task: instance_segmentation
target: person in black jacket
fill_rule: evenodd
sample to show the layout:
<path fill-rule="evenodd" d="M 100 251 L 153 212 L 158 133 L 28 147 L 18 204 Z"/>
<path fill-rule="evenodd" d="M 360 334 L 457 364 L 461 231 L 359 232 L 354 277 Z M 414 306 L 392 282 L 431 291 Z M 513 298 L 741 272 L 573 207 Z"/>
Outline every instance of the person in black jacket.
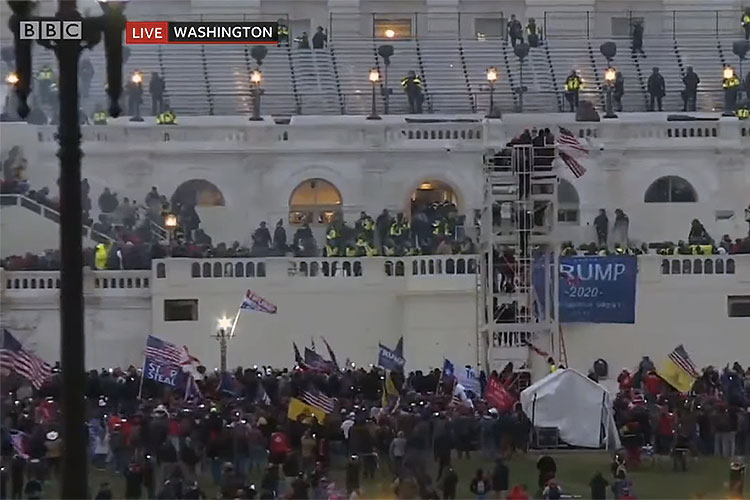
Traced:
<path fill-rule="evenodd" d="M 684 90 L 682 91 L 683 107 L 682 111 L 687 112 L 696 111 L 697 93 L 697 88 L 700 82 L 700 79 L 694 71 L 692 66 L 687 66 L 685 74 L 682 79 L 684 86 Z"/>
<path fill-rule="evenodd" d="M 458 476 L 453 467 L 449 467 L 443 479 L 442 487 L 443 497 L 445 499 L 456 499 L 456 493 L 458 480 Z"/>
<path fill-rule="evenodd" d="M 624 77 L 620 71 L 617 71 L 615 78 L 613 92 L 614 107 L 617 112 L 623 112 L 622 99 L 624 95 Z"/>
<path fill-rule="evenodd" d="M 508 491 L 509 487 L 509 470 L 500 457 L 496 461 L 492 476 L 492 489 L 495 493 L 497 498 L 503 498 L 504 492 Z"/>
<path fill-rule="evenodd" d="M 598 214 L 594 221 L 594 225 L 597 236 L 597 242 L 600 247 L 607 245 L 609 222 L 605 209 L 600 209 Z"/>
<path fill-rule="evenodd" d="M 165 82 L 160 76 L 158 72 L 152 72 L 149 84 L 149 90 L 152 100 L 152 115 L 156 116 L 164 111 L 164 102 Z"/>
<path fill-rule="evenodd" d="M 603 476 L 601 472 L 597 472 L 597 473 L 591 480 L 589 484 L 591 493 L 591 500 L 606 500 L 606 491 L 609 484 L 607 480 Z"/>
<path fill-rule="evenodd" d="M 316 32 L 312 38 L 312 45 L 313 49 L 323 49 L 327 41 L 327 36 L 322 26 L 318 26 Z"/>
<path fill-rule="evenodd" d="M 283 226 L 283 219 L 278 219 L 275 230 L 273 236 L 273 246 L 274 254 L 278 256 L 282 256 L 286 253 L 287 249 L 287 236 L 286 231 Z"/>
<path fill-rule="evenodd" d="M 634 21 L 632 28 L 632 50 L 633 54 L 642 54 L 645 58 L 645 54 L 643 50 L 643 38 L 644 30 L 642 21 Z"/>
<path fill-rule="evenodd" d="M 647 85 L 650 96 L 650 102 L 649 111 L 655 111 L 655 102 L 658 107 L 658 111 L 663 111 L 662 104 L 662 99 L 666 94 L 664 77 L 659 72 L 659 68 L 654 66 L 652 73 L 649 78 Z"/>

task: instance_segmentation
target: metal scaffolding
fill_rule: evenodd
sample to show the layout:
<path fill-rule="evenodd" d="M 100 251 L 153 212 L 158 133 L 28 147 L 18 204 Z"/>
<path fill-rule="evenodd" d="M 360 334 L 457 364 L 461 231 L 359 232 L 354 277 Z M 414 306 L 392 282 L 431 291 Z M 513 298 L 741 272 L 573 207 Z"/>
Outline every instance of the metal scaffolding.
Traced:
<path fill-rule="evenodd" d="M 534 147 L 530 145 L 518 145 L 499 151 L 489 150 L 485 155 L 485 188 L 480 230 L 480 267 L 479 336 L 485 347 L 487 369 L 500 371 L 511 361 L 515 370 L 540 375 L 546 371 L 546 361 L 539 356 L 530 356 L 532 345 L 557 358 L 555 343 L 559 331 L 558 316 L 558 244 L 556 240 L 558 178 L 555 146 Z"/>

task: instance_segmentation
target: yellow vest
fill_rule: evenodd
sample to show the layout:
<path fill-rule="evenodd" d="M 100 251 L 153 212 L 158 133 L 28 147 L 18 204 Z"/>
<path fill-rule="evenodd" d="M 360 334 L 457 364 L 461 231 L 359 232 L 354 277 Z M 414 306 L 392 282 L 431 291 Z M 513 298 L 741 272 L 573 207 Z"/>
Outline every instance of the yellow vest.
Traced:
<path fill-rule="evenodd" d="M 722 85 L 724 89 L 733 89 L 740 86 L 740 81 L 739 79 L 736 75 L 731 78 L 725 78 L 723 79 L 723 83 Z"/>
<path fill-rule="evenodd" d="M 338 247 L 333 246 L 329 245 L 326 245 L 326 256 L 329 257 L 333 257 L 338 256 Z"/>
<path fill-rule="evenodd" d="M 167 110 L 157 116 L 157 124 L 166 124 L 171 125 L 176 123 L 176 115 L 171 110 Z"/>
<path fill-rule="evenodd" d="M 581 87 L 581 81 L 580 77 L 576 76 L 571 76 L 566 80 L 565 85 L 565 91 L 579 91 Z"/>
<path fill-rule="evenodd" d="M 746 120 L 750 118 L 750 108 L 746 107 L 741 108 L 737 109 L 736 114 L 737 118 L 741 120 Z"/>
<path fill-rule="evenodd" d="M 104 270 L 107 268 L 108 252 L 108 248 L 103 244 L 98 244 L 96 248 L 95 257 L 95 266 L 97 270 Z"/>
<path fill-rule="evenodd" d="M 390 230 L 390 235 L 395 236 L 400 236 L 402 233 L 402 227 L 398 222 L 394 221 L 391 225 Z"/>
<path fill-rule="evenodd" d="M 554 373 L 557 369 L 556 365 L 553 363 L 551 364 L 550 365 L 550 373 Z"/>
<path fill-rule="evenodd" d="M 96 125 L 106 125 L 107 123 L 107 114 L 102 111 L 98 111 L 93 114 L 93 123 Z"/>
<path fill-rule="evenodd" d="M 352 246 L 347 246 L 346 251 L 346 257 L 356 257 L 358 254 L 358 249 Z"/>
<path fill-rule="evenodd" d="M 743 15 L 741 23 L 743 27 L 749 25 L 750 25 L 750 14 L 746 14 L 744 15 Z"/>

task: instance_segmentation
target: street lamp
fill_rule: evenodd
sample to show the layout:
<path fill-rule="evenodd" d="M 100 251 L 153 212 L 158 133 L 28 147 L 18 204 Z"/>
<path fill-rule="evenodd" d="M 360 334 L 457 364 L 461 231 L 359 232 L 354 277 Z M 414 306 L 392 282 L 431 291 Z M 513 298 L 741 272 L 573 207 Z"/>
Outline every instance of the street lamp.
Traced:
<path fill-rule="evenodd" d="M 372 85 L 371 114 L 366 118 L 369 120 L 379 120 L 382 118 L 377 114 L 376 97 L 376 88 L 380 80 L 380 74 L 378 68 L 372 68 L 369 72 L 368 78 Z"/>
<path fill-rule="evenodd" d="M 178 221 L 177 216 L 173 213 L 168 213 L 164 215 L 164 226 L 167 231 L 168 243 L 168 250 L 167 255 L 171 257 L 172 251 L 172 243 L 173 235 L 178 225 Z"/>
<path fill-rule="evenodd" d="M 79 55 L 83 49 L 91 49 L 103 39 L 107 66 L 107 92 L 110 100 L 109 113 L 116 118 L 121 112 L 118 102 L 122 91 L 123 34 L 126 24 L 124 13 L 126 1 L 100 2 L 104 15 L 96 17 L 84 17 L 78 12 L 75 0 L 59 0 L 55 19 L 59 24 L 69 20 L 81 22 L 80 39 L 43 39 L 36 41 L 43 47 L 54 50 L 59 69 L 59 113 L 58 132 L 60 167 L 59 181 L 61 270 L 60 275 L 60 323 L 62 376 L 63 438 L 61 486 L 59 494 L 60 498 L 87 498 L 89 494 L 87 471 L 88 432 L 85 427 L 86 417 L 85 389 L 86 385 L 83 280 L 81 177 L 81 138 L 78 87 Z M 31 88 L 32 72 L 32 41 L 21 36 L 21 21 L 50 21 L 31 14 L 37 2 L 9 0 L 8 3 L 13 12 L 9 25 L 14 34 L 15 62 L 18 81 L 15 87 L 20 118 L 26 118 L 30 111 L 27 101 Z"/>
<path fill-rule="evenodd" d="M 226 372 L 226 368 L 227 344 L 233 333 L 231 329 L 233 322 L 229 317 L 224 316 L 218 319 L 218 329 L 216 333 L 213 337 L 219 341 L 220 349 L 220 367 L 221 373 Z"/>
<path fill-rule="evenodd" d="M 723 74 L 724 104 L 724 109 L 723 116 L 734 116 L 734 112 L 737 100 L 737 94 L 740 84 L 735 72 L 734 68 L 730 66 L 726 66 L 723 70 Z"/>
<path fill-rule="evenodd" d="M 250 73 L 251 88 L 251 92 L 253 100 L 253 112 L 250 121 L 262 121 L 263 119 L 260 114 L 261 108 L 261 96 L 263 92 L 261 85 L 263 76 L 261 70 L 257 68 Z"/>
<path fill-rule="evenodd" d="M 606 84 L 605 114 L 603 118 L 617 118 L 618 116 L 614 113 L 613 104 L 613 90 L 616 78 L 616 69 L 610 66 L 605 70 L 605 74 L 604 76 Z"/>
<path fill-rule="evenodd" d="M 143 122 L 144 120 L 140 112 L 140 108 L 143 91 L 142 89 L 143 77 L 142 73 L 137 70 L 132 73 L 131 80 L 132 85 L 130 98 L 134 100 L 134 114 L 129 121 L 133 122 Z"/>
<path fill-rule="evenodd" d="M 8 86 L 14 87 L 18 84 L 19 80 L 18 74 L 14 72 L 10 72 L 6 77 L 6 83 L 10 85 Z"/>
<path fill-rule="evenodd" d="M 8 90 L 4 104 L 3 111 L 0 115 L 0 121 L 17 121 L 18 118 L 14 109 L 13 109 L 15 100 L 13 92 L 20 80 L 16 72 L 11 72 L 6 75 L 5 81 L 8 87 Z"/>
<path fill-rule="evenodd" d="M 498 79 L 498 71 L 496 67 L 489 67 L 486 71 L 486 77 L 489 87 L 490 96 L 489 109 L 486 118 L 494 119 L 501 117 L 499 110 L 497 110 L 495 106 L 494 99 L 495 86 Z"/>
<path fill-rule="evenodd" d="M 394 30 L 390 29 L 386 29 L 384 33 L 387 38 L 394 38 L 396 34 L 396 33 Z"/>

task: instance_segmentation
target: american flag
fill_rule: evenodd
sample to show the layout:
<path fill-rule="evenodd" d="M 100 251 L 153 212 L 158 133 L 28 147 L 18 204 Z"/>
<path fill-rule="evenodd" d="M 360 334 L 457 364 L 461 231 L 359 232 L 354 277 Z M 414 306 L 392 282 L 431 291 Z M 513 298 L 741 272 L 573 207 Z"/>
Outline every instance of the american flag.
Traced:
<path fill-rule="evenodd" d="M 43 385 L 44 381 L 52 375 L 52 366 L 34 354 L 26 351 L 18 340 L 5 328 L 3 331 L 3 343 L 0 349 L 0 366 L 1 368 L 13 371 L 26 378 L 31 382 L 34 388 L 38 389 Z"/>
<path fill-rule="evenodd" d="M 246 295 L 243 299 L 240 306 L 240 310 L 248 310 L 259 311 L 271 314 L 275 314 L 278 310 L 277 306 L 269 302 L 262 297 L 247 289 Z"/>
<path fill-rule="evenodd" d="M 701 376 L 692 360 L 682 345 L 678 345 L 673 351 L 669 353 L 668 358 L 692 377 L 697 379 Z"/>
<path fill-rule="evenodd" d="M 162 340 L 154 336 L 149 335 L 146 345 L 145 353 L 145 357 L 152 362 L 162 365 L 166 365 L 181 366 L 185 360 L 185 351 L 180 349 L 174 344 Z"/>
<path fill-rule="evenodd" d="M 586 168 L 577 160 L 589 156 L 589 149 L 583 145 L 571 131 L 559 126 L 559 133 L 555 139 L 555 143 L 558 148 L 558 154 L 560 158 L 571 171 L 576 178 L 581 178 L 586 172 Z"/>
<path fill-rule="evenodd" d="M 335 409 L 335 400 L 327 396 L 315 389 L 307 390 L 303 393 L 301 398 L 304 402 L 321 410 L 328 414 L 333 413 Z"/>

